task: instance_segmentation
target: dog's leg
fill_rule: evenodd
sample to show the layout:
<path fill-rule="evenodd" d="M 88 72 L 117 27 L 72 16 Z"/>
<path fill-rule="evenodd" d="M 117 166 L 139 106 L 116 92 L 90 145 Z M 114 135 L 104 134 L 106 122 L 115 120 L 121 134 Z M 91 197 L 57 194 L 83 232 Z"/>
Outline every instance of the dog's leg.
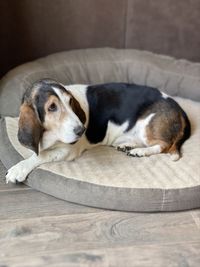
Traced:
<path fill-rule="evenodd" d="M 6 183 L 10 182 L 15 183 L 16 181 L 21 182 L 23 182 L 26 178 L 29 173 L 35 168 L 44 163 L 64 160 L 69 154 L 69 150 L 65 147 L 57 147 L 51 150 L 45 150 L 41 152 L 38 156 L 34 154 L 30 157 L 27 159 L 23 160 L 12 167 L 8 170 L 6 177 Z"/>
<path fill-rule="evenodd" d="M 142 157 L 147 156 L 158 154 L 162 152 L 162 147 L 158 144 L 148 147 L 137 148 L 129 150 L 127 153 L 128 156 L 138 157 Z"/>

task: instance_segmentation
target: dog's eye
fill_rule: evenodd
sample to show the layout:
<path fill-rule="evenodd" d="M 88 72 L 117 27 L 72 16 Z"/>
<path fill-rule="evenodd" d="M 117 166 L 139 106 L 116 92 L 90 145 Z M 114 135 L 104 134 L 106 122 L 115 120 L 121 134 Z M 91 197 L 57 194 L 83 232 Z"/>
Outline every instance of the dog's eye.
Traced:
<path fill-rule="evenodd" d="M 53 112 L 55 112 L 57 109 L 57 107 L 55 103 L 53 103 L 48 107 L 48 111 Z"/>

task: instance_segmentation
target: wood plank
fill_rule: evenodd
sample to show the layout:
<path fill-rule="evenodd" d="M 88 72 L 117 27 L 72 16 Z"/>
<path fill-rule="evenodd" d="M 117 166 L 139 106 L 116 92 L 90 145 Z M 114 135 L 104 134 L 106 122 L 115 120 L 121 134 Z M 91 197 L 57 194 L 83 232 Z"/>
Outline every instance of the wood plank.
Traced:
<path fill-rule="evenodd" d="M 0 193 L 4 191 L 15 191 L 30 190 L 31 188 L 22 183 L 14 184 L 12 183 L 6 184 L 5 179 L 2 179 L 0 176 Z"/>
<path fill-rule="evenodd" d="M 195 209 L 197 210 L 192 210 L 191 213 L 193 219 L 199 229 L 200 229 L 200 209 Z"/>
<path fill-rule="evenodd" d="M 198 267 L 200 260 L 200 209 L 186 212 L 162 213 L 135 213 L 108 211 L 86 207 L 66 202 L 36 191 L 25 186 L 21 188 L 14 185 L 6 186 L 0 178 L 0 266 L 25 267 L 41 267 L 45 266 L 52 267 L 59 267 L 63 266 L 68 267 L 76 266 L 83 267 L 87 266 L 104 267 L 128 267 L 132 266 L 145 267 L 164 267 L 168 266 L 179 267 L 187 266 Z M 0 177 L 4 176 L 5 169 L 0 173 Z"/>
<path fill-rule="evenodd" d="M 46 266 L 50 267 L 55 266 L 64 266 L 68 267 L 73 266 L 86 267 L 84 266 L 99 267 L 128 267 L 132 266 L 137 267 L 173 267 L 182 267 L 184 266 L 199 267 L 200 257 L 200 242 L 190 242 L 186 243 L 169 244 L 153 245 L 147 245 L 126 247 L 112 248 L 93 250 L 79 250 L 68 252 L 67 248 L 61 253 L 47 253 L 27 256 L 27 255 L 12 257 L 5 257 L 0 262 L 0 264 L 15 267 L 41 267 Z"/>
<path fill-rule="evenodd" d="M 64 214 L 83 213 L 97 212 L 101 212 L 101 210 L 84 206 L 78 205 L 64 201 L 32 189 L 28 190 L 19 191 L 0 191 L 0 220 L 22 219 L 38 217 L 51 216 L 59 216 Z"/>
<path fill-rule="evenodd" d="M 116 248 L 126 246 L 173 244 L 183 242 L 200 242 L 200 231 L 196 226 L 189 212 L 150 214 L 143 214 L 105 211 L 104 212 L 85 214 L 71 214 L 67 215 L 32 218 L 28 218 L 25 220 L 0 220 L 0 255 L 7 257 L 30 255 L 37 255 L 41 253 L 55 254 L 62 251 L 66 247 L 68 252 L 78 250 L 93 249 Z"/>

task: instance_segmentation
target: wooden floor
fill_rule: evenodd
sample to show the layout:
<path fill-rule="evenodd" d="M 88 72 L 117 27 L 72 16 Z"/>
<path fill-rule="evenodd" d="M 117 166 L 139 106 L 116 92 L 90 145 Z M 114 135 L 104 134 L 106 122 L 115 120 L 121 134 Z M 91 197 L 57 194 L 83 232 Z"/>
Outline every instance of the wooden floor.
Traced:
<path fill-rule="evenodd" d="M 165 213 L 133 213 L 109 211 L 81 206 L 65 202 L 31 189 L 25 186 L 15 185 L 6 185 L 4 180 L 2 179 L 5 175 L 6 170 L 1 167 L 0 180 L 0 267 L 16 266 L 21 267 L 29 266 L 40 267 L 49 266 L 47 267 L 73 266 L 84 267 L 89 266 L 102 267 L 106 266 L 117 267 L 145 266 L 154 267 L 161 266 L 166 267 L 175 266 L 186 267 L 190 266 L 195 267 L 200 267 L 200 210 L 196 210 L 183 212 Z"/>

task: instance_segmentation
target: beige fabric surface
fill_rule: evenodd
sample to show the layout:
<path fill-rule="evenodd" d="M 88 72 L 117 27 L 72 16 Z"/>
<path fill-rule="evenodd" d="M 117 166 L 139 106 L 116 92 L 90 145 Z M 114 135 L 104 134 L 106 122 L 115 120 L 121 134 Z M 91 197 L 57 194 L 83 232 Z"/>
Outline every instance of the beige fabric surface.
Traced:
<path fill-rule="evenodd" d="M 142 158 L 134 158 L 126 156 L 124 153 L 116 151 L 112 148 L 108 147 L 99 147 L 86 152 L 78 159 L 72 162 L 62 162 L 45 164 L 39 167 L 40 168 L 65 177 L 87 182 L 94 184 L 103 185 L 112 187 L 135 188 L 152 188 L 173 189 L 190 187 L 200 185 L 200 103 L 181 98 L 175 98 L 187 113 L 192 123 L 192 135 L 189 140 L 185 142 L 182 148 L 183 157 L 179 161 L 173 162 L 167 154 L 163 154 Z M 20 145 L 17 139 L 17 118 L 6 117 L 6 125 L 9 138 L 15 149 L 25 158 L 31 155 L 32 152 Z"/>

